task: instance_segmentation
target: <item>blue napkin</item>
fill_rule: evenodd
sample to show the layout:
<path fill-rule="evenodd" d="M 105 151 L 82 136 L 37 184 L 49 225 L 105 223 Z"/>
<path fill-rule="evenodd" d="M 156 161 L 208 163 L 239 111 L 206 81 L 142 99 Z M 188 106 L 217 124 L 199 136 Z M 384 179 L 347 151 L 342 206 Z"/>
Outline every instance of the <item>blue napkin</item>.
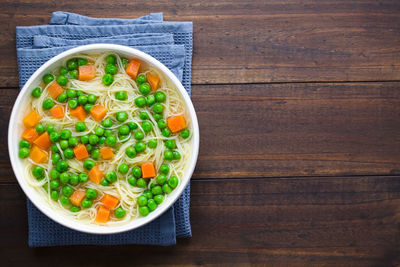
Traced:
<path fill-rule="evenodd" d="M 79 45 L 91 43 L 113 43 L 131 46 L 150 54 L 166 65 L 182 82 L 190 95 L 190 89 L 192 46 L 192 34 L 193 28 L 191 22 L 162 22 L 162 13 L 155 13 L 136 19 L 97 19 L 66 12 L 54 12 L 51 20 L 52 24 L 103 25 L 105 26 L 87 26 L 49 25 L 26 27 L 17 27 L 17 53 L 21 87 L 35 70 L 52 57 L 68 49 Z M 28 200 L 29 245 L 34 247 L 39 246 L 69 245 L 82 244 L 108 245 L 127 244 L 139 244 L 170 245 L 176 243 L 176 237 L 191 237 L 191 230 L 189 216 L 190 194 L 190 185 L 188 185 L 183 194 L 172 207 L 156 220 L 138 229 L 120 234 L 108 235 L 95 235 L 82 233 L 71 230 L 56 223 L 43 214 Z M 106 24 L 113 24 L 118 26 L 110 26 Z"/>

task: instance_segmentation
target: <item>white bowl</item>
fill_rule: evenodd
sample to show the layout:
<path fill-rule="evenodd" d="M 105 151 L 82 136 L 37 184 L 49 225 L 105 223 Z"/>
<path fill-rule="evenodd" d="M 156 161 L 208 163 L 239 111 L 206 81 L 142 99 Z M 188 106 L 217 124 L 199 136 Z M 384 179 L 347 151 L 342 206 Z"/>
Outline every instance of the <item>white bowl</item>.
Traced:
<path fill-rule="evenodd" d="M 9 154 L 13 170 L 18 181 L 21 187 L 27 196 L 38 209 L 50 218 L 62 225 L 75 230 L 88 233 L 99 234 L 109 234 L 122 232 L 135 229 L 148 223 L 155 219 L 168 209 L 179 197 L 189 182 L 195 167 L 198 155 L 199 143 L 199 131 L 197 117 L 192 103 L 189 96 L 180 82 L 172 72 L 167 67 L 151 56 L 138 50 L 125 46 L 110 44 L 93 44 L 74 48 L 64 52 L 54 57 L 41 66 L 30 78 L 26 83 L 20 92 L 13 108 L 9 124 L 8 139 L 8 144 Z M 101 52 L 113 52 L 128 58 L 137 58 L 162 72 L 175 86 L 181 95 L 186 105 L 187 110 L 190 117 L 192 128 L 192 141 L 193 151 L 190 160 L 190 164 L 178 188 L 172 191 L 162 204 L 154 211 L 147 216 L 137 218 L 126 224 L 119 226 L 102 226 L 94 224 L 89 225 L 80 223 L 78 220 L 65 216 L 60 212 L 53 210 L 44 200 L 43 195 L 34 190 L 27 182 L 23 173 L 23 165 L 22 161 L 18 156 L 18 145 L 23 129 L 22 119 L 26 114 L 25 109 L 29 102 L 31 90 L 39 84 L 44 74 L 60 67 L 64 59 L 69 56 L 80 53 L 98 53 Z"/>

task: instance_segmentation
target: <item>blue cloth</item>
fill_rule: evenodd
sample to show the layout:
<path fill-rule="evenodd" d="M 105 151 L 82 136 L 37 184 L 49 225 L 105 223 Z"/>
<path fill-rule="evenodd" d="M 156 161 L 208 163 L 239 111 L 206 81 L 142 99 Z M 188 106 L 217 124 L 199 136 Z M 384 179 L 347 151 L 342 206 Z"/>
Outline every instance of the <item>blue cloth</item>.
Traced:
<path fill-rule="evenodd" d="M 150 54 L 168 67 L 182 82 L 186 90 L 190 95 L 192 48 L 192 36 L 193 28 L 191 22 L 163 22 L 162 13 L 155 13 L 136 19 L 119 19 L 91 18 L 77 14 L 59 11 L 53 13 L 51 24 L 60 24 L 25 27 L 17 27 L 16 31 L 18 64 L 21 88 L 34 71 L 50 58 L 70 48 L 89 43 L 112 43 L 130 46 Z M 191 230 L 189 218 L 190 192 L 190 183 L 175 204 L 161 216 L 152 222 L 138 229 L 120 234 L 106 235 L 96 235 L 81 233 L 59 225 L 40 212 L 28 199 L 27 203 L 29 232 L 29 247 L 89 244 L 102 245 L 135 244 L 170 245 L 175 244 L 177 237 L 191 237 Z"/>

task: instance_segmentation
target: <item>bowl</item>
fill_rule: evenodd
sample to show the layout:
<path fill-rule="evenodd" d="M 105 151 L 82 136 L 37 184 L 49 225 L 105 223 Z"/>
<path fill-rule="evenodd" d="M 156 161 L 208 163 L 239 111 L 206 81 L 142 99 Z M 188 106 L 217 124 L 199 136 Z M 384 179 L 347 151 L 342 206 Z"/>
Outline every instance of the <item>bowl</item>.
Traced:
<path fill-rule="evenodd" d="M 39 210 L 51 219 L 58 223 L 71 229 L 87 233 L 96 234 L 109 234 L 118 233 L 135 229 L 149 223 L 158 217 L 168 209 L 179 197 L 183 192 L 189 182 L 194 170 L 197 159 L 199 146 L 199 131 L 197 118 L 195 110 L 189 96 L 180 82 L 172 72 L 163 64 L 151 56 L 136 49 L 125 46 L 110 44 L 92 44 L 77 47 L 66 51 L 52 58 L 42 65 L 28 80 L 20 92 L 13 107 L 9 123 L 8 138 L 8 143 L 9 155 L 12 167 L 19 184 L 26 195 Z M 113 52 L 125 57 L 130 58 L 135 57 L 159 70 L 176 87 L 185 103 L 192 125 L 192 144 L 193 150 L 187 170 L 178 187 L 172 191 L 162 204 L 154 211 L 145 217 L 139 217 L 134 219 L 128 223 L 118 226 L 105 226 L 93 224 L 84 224 L 72 218 L 65 216 L 60 212 L 53 210 L 43 199 L 43 195 L 33 189 L 27 182 L 23 173 L 23 164 L 21 160 L 18 156 L 18 145 L 23 129 L 22 119 L 25 114 L 25 107 L 29 103 L 31 90 L 39 84 L 44 74 L 61 66 L 63 60 L 72 55 L 80 53 L 103 53 L 105 52 Z"/>

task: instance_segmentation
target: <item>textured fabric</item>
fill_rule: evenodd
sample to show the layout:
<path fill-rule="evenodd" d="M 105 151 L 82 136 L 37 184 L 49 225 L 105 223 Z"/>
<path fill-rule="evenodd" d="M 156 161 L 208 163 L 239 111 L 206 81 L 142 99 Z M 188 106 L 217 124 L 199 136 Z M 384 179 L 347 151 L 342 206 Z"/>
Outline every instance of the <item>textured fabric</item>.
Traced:
<path fill-rule="evenodd" d="M 132 20 L 118 20 L 112 24 L 127 24 L 119 26 L 83 26 L 84 25 L 102 25 L 112 19 L 97 19 L 66 12 L 53 12 L 52 23 L 72 23 L 67 19 L 61 22 L 61 14 L 67 14 L 69 18 L 79 18 L 79 22 L 82 26 L 47 26 L 17 27 L 17 53 L 21 87 L 35 70 L 47 60 L 65 50 L 79 45 L 91 43 L 113 43 L 131 46 L 148 53 L 159 60 L 169 68 L 182 82 L 190 95 L 190 89 L 192 46 L 192 22 L 172 22 L 154 23 L 155 19 L 162 20 L 162 14 L 157 12 L 139 19 L 151 22 L 147 24 L 142 23 L 133 25 Z M 190 183 L 182 195 L 173 206 L 160 217 L 149 224 L 133 231 L 112 235 L 94 235 L 77 232 L 64 227 L 54 222 L 45 216 L 28 201 L 29 246 L 44 246 L 86 244 L 111 245 L 122 244 L 144 244 L 167 245 L 175 244 L 177 237 L 191 237 L 191 230 L 189 216 L 190 194 Z"/>

